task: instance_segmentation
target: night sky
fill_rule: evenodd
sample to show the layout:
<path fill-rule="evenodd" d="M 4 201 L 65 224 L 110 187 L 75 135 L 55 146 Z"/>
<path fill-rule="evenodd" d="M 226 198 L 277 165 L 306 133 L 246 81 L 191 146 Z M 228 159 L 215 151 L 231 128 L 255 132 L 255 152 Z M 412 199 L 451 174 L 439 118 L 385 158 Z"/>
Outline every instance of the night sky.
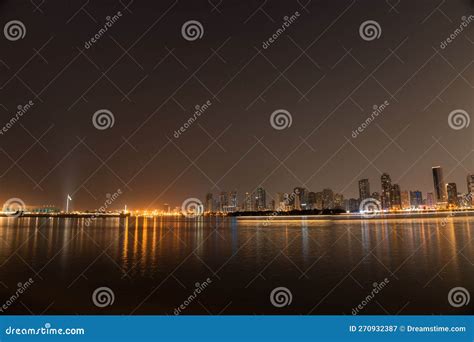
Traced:
<path fill-rule="evenodd" d="M 474 124 L 457 130 L 450 127 L 448 117 L 452 111 L 463 110 L 472 118 L 474 81 L 474 20 L 443 49 L 440 45 L 474 12 L 473 2 L 467 0 L 335 1 L 236 1 L 166 1 L 0 0 L 0 28 L 12 20 L 20 20 L 27 30 L 24 38 L 12 42 L 0 34 L 0 129 L 14 116 L 17 106 L 33 101 L 34 105 L 10 128 L 0 136 L 0 201 L 18 196 L 28 204 L 55 204 L 62 207 L 67 193 L 72 195 L 75 209 L 92 209 L 101 205 L 108 194 L 121 189 L 124 194 L 113 204 L 118 208 L 126 204 L 131 208 L 159 208 L 166 202 L 178 207 L 188 196 L 203 199 L 207 192 L 238 190 L 241 195 L 263 185 L 270 199 L 277 192 L 290 192 L 297 185 L 316 192 L 328 187 L 349 197 L 358 197 L 358 179 L 370 178 L 372 191 L 380 191 L 380 174 L 386 172 L 405 190 L 433 191 L 431 166 L 443 165 L 446 182 L 457 182 L 459 192 L 466 192 L 466 174 L 474 171 Z M 104 130 L 95 129 L 92 120 L 94 113 L 105 108 L 114 114 L 114 126 Z M 182 25 L 191 19 L 200 22 L 203 28 L 203 37 L 189 42 L 182 35 Z M 275 130 L 270 123 L 271 114 L 280 108 L 289 111 L 292 119 L 291 127 Z M 358 29 L 367 20 L 376 21 L 382 30 L 379 39 L 363 40 Z M 177 138 L 173 135 L 193 114 L 195 106 L 212 103 L 186 131 Z M 374 105 L 390 103 L 355 139 L 352 133 L 370 116 Z M 118 10 L 123 14 L 89 49 L 85 45 Z M 262 46 L 294 12 L 300 14 L 266 50 Z"/>

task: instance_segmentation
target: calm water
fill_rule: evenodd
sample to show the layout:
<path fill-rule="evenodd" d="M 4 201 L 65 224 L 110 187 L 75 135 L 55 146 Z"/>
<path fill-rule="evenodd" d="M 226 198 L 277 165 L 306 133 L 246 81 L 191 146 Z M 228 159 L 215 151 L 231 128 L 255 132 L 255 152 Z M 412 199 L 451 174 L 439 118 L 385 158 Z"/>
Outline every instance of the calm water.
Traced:
<path fill-rule="evenodd" d="M 267 227 L 255 227 L 261 222 L 230 219 L 204 219 L 197 221 L 166 219 L 98 219 L 87 228 L 81 219 L 0 218 L 0 307 L 17 289 L 17 283 L 24 283 L 31 277 L 35 282 L 3 313 L 14 314 L 171 314 L 196 290 L 196 283 L 202 284 L 208 277 L 212 281 L 181 313 L 191 314 L 348 314 L 372 292 L 374 282 L 380 284 L 386 277 L 389 282 L 360 312 L 366 314 L 474 314 L 473 298 L 470 304 L 461 308 L 453 308 L 448 302 L 448 293 L 453 287 L 463 286 L 474 295 L 474 217 L 451 218 L 444 227 L 437 218 L 354 221 L 326 221 L 304 220 L 273 222 Z M 91 299 L 94 289 L 103 286 L 111 288 L 116 296 L 113 305 L 102 308 L 95 307 Z M 292 293 L 292 303 L 280 309 L 270 303 L 270 292 L 277 287 L 287 287 Z"/>

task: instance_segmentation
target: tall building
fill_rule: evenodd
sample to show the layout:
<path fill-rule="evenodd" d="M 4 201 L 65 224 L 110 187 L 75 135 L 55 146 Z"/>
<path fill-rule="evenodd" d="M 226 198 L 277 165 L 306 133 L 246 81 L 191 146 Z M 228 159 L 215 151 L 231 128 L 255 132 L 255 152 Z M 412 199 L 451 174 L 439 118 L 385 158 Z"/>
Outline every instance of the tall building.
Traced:
<path fill-rule="evenodd" d="M 381 183 L 382 189 L 381 198 L 382 208 L 385 209 L 390 209 L 391 207 L 391 193 L 392 187 L 390 175 L 386 173 L 383 173 L 381 177 Z"/>
<path fill-rule="evenodd" d="M 316 208 L 316 193 L 314 192 L 309 192 L 308 195 L 308 207 L 309 209 L 313 209 Z"/>
<path fill-rule="evenodd" d="M 410 198 L 409 193 L 408 191 L 402 191 L 401 194 L 401 201 L 402 209 L 407 209 L 411 208 Z"/>
<path fill-rule="evenodd" d="M 253 207 L 254 200 L 253 202 L 254 197 L 252 193 L 247 192 L 245 193 L 244 204 L 244 211 L 253 211 L 254 209 L 254 205 Z"/>
<path fill-rule="evenodd" d="M 351 198 L 345 201 L 345 207 L 346 211 L 351 212 L 358 212 L 359 210 L 360 200 L 358 199 Z"/>
<path fill-rule="evenodd" d="M 447 200 L 446 189 L 446 185 L 444 182 L 443 171 L 441 167 L 437 166 L 432 168 L 434 187 L 435 198 L 437 203 L 445 203 Z"/>
<path fill-rule="evenodd" d="M 334 196 L 334 208 L 337 209 L 344 209 L 344 196 L 342 194 L 336 193 Z"/>
<path fill-rule="evenodd" d="M 414 191 L 410 191 L 410 203 L 412 207 L 417 208 L 421 207 L 423 205 L 423 201 L 422 192 L 418 190 Z"/>
<path fill-rule="evenodd" d="M 219 211 L 221 212 L 225 212 L 227 207 L 229 203 L 228 193 L 226 192 L 221 192 L 219 196 Z"/>
<path fill-rule="evenodd" d="M 456 183 L 448 183 L 447 186 L 447 196 L 448 204 L 451 206 L 458 206 L 459 202 L 458 201 L 458 196 Z"/>
<path fill-rule="evenodd" d="M 467 190 L 469 196 L 470 194 L 471 204 L 472 205 L 474 205 L 474 173 L 472 174 L 468 174 L 467 179 Z"/>
<path fill-rule="evenodd" d="M 279 192 L 276 195 L 276 209 L 274 210 L 280 210 L 282 211 L 287 210 L 286 207 L 285 197 L 285 193 Z"/>
<path fill-rule="evenodd" d="M 315 196 L 316 198 L 315 205 L 315 209 L 322 210 L 323 208 L 323 192 L 317 192 Z"/>
<path fill-rule="evenodd" d="M 213 194 L 211 193 L 207 193 L 206 196 L 205 207 L 205 211 L 208 212 L 213 212 L 214 208 L 213 207 Z"/>
<path fill-rule="evenodd" d="M 363 200 L 371 197 L 369 180 L 367 179 L 363 179 L 359 180 L 359 197 L 361 201 Z"/>
<path fill-rule="evenodd" d="M 430 192 L 427 193 L 426 201 L 426 205 L 428 208 L 432 208 L 435 207 L 436 201 L 435 203 L 435 198 L 434 193 Z"/>
<path fill-rule="evenodd" d="M 258 211 L 263 211 L 267 209 L 266 202 L 266 194 L 265 190 L 261 187 L 258 187 L 256 190 L 256 194 L 255 198 L 256 208 Z"/>
<path fill-rule="evenodd" d="M 371 196 L 371 198 L 375 199 L 375 200 L 379 201 L 381 200 L 380 198 L 380 194 L 377 192 L 373 192 Z"/>
<path fill-rule="evenodd" d="M 330 189 L 323 189 L 323 209 L 333 209 L 334 207 L 334 194 L 332 190 Z"/>
<path fill-rule="evenodd" d="M 229 200 L 227 212 L 234 212 L 238 210 L 238 196 L 237 191 L 231 191 L 229 194 Z"/>
<path fill-rule="evenodd" d="M 400 187 L 398 184 L 393 184 L 391 188 L 390 196 L 391 206 L 392 209 L 396 209 L 397 210 L 402 208 L 401 196 L 401 192 Z"/>

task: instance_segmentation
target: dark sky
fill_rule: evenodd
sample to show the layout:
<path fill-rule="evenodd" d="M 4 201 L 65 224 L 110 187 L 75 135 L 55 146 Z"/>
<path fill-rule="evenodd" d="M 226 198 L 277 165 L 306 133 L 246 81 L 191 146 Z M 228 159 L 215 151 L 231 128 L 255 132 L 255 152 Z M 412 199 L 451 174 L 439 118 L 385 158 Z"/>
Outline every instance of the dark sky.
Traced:
<path fill-rule="evenodd" d="M 11 119 L 17 106 L 33 101 L 35 105 L 0 137 L 0 200 L 19 197 L 29 204 L 53 203 L 62 207 L 66 192 L 74 195 L 74 208 L 95 208 L 102 204 L 106 195 L 120 188 L 124 193 L 115 203 L 118 208 L 126 203 L 132 208 L 159 208 L 166 201 L 175 207 L 188 197 L 204 198 L 205 192 L 237 189 L 241 194 L 262 185 L 272 195 L 302 185 L 316 192 L 328 186 L 348 197 L 357 196 L 357 179 L 370 178 L 372 191 L 380 191 L 380 174 L 387 171 L 403 190 L 433 191 L 431 166 L 443 165 L 446 181 L 457 181 L 459 191 L 466 192 L 466 174 L 474 170 L 474 123 L 458 131 L 449 127 L 448 114 L 455 110 L 464 110 L 472 117 L 474 76 L 474 20 L 442 50 L 440 44 L 462 24 L 462 17 L 472 15 L 474 7 L 469 0 L 327 1 L 202 1 L 54 0 L 44 1 L 2 0 L 0 4 L 1 29 L 10 20 L 20 20 L 26 27 L 25 37 L 14 42 L 0 35 L 0 128 Z M 209 102 L 213 105 L 177 139 L 172 135 L 192 114 L 194 107 Z M 92 116 L 100 109 L 111 110 L 115 120 L 113 127 L 99 131 L 92 125 Z M 204 31 L 201 39 L 190 41 L 183 38 L 180 28 L 189 20 L 200 21 Z M 270 115 L 277 109 L 287 110 L 292 118 L 291 128 L 275 130 L 270 123 Z M 355 139 L 350 135 L 371 113 L 372 107 L 389 101 L 387 108 Z M 89 50 L 83 46 L 118 10 L 124 14 Z M 380 24 L 381 36 L 368 42 L 360 37 L 359 28 L 368 19 Z M 261 45 L 297 10 L 301 15 L 265 50 Z"/>

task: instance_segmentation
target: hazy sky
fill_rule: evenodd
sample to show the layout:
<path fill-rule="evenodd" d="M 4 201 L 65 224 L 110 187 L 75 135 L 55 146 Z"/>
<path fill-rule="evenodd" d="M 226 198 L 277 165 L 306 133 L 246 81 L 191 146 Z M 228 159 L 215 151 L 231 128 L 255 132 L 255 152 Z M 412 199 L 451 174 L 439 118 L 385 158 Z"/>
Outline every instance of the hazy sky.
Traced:
<path fill-rule="evenodd" d="M 52 203 L 63 207 L 66 192 L 72 194 L 75 208 L 96 208 L 102 204 L 107 194 L 121 189 L 123 193 L 115 203 L 116 207 L 158 208 L 165 202 L 178 206 L 188 197 L 204 198 L 205 193 L 236 189 L 241 193 L 263 186 L 272 195 L 302 185 L 315 192 L 328 187 L 349 197 L 358 196 L 357 182 L 361 178 L 370 178 L 372 191 L 380 191 L 380 174 L 385 171 L 405 190 L 433 191 L 431 166 L 442 165 L 447 182 L 456 182 L 460 192 L 466 192 L 466 174 L 474 170 L 474 123 L 457 130 L 449 126 L 449 114 L 454 111 L 469 120 L 474 112 L 473 99 L 474 75 L 474 20 L 459 33 L 454 32 L 473 11 L 473 2 L 466 0 L 434 1 L 430 0 L 372 1 L 182 1 L 46 1 L 37 5 L 27 0 L 0 1 L 1 28 L 13 20 L 21 21 L 26 29 L 25 38 L 12 41 L 0 35 L 0 129 L 15 116 L 16 107 L 33 101 L 34 105 L 0 136 L 0 200 L 19 197 L 29 204 Z M 93 114 L 102 109 L 110 110 L 114 118 L 114 126 L 101 131 L 93 126 Z M 291 127 L 275 130 L 269 120 L 275 110 L 286 110 L 291 116 Z M 202 37 L 191 41 L 182 36 L 182 26 L 192 19 L 202 25 Z M 193 114 L 195 106 L 212 103 L 178 139 L 173 135 Z M 354 139 L 353 133 L 371 114 L 373 106 L 387 102 L 386 108 Z M 370 19 L 380 26 L 379 37 L 362 36 L 358 29 Z M 119 10 L 122 14 L 95 43 L 85 45 Z M 263 43 L 275 34 L 276 39 L 264 49 Z M 285 25 L 285 17 L 296 13 L 291 24 Z M 454 41 L 442 44 L 453 33 Z M 284 25 L 285 33 L 276 33 Z"/>

